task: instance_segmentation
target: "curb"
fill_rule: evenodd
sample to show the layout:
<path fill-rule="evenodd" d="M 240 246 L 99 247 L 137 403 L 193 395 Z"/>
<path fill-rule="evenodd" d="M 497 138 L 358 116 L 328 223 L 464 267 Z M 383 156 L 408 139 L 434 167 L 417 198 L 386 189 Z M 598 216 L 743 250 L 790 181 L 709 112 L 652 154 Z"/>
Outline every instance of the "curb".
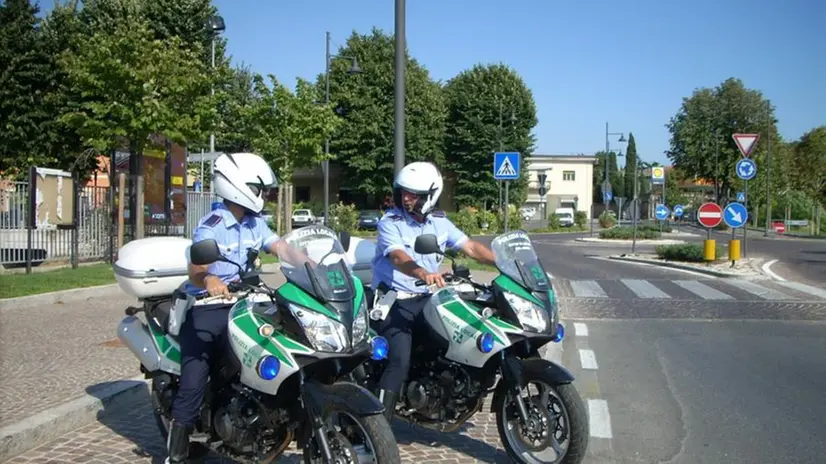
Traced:
<path fill-rule="evenodd" d="M 108 284 L 106 285 L 78 288 L 18 297 L 0 299 L 0 311 L 17 308 L 60 303 L 65 303 L 85 300 L 93 297 L 108 296 L 119 294 L 125 297 L 127 295 L 121 291 L 117 284 Z"/>
<path fill-rule="evenodd" d="M 0 461 L 5 461 L 61 436 L 71 431 L 95 421 L 106 410 L 118 403 L 148 394 L 148 380 L 142 376 L 131 379 L 115 381 L 93 394 L 86 393 L 83 397 L 65 403 L 0 429 Z"/>
<path fill-rule="evenodd" d="M 608 256 L 609 259 L 620 261 L 634 262 L 654 265 L 658 266 L 678 269 L 696 272 L 718 277 L 731 278 L 739 278 L 754 277 L 752 276 L 721 271 L 710 270 L 692 267 L 671 262 L 665 262 L 655 261 L 623 256 Z"/>
<path fill-rule="evenodd" d="M 629 246 L 632 244 L 632 240 L 617 239 L 604 239 L 593 237 L 582 237 L 574 239 L 574 241 L 592 243 L 615 244 L 625 245 Z M 639 245 L 641 244 L 654 245 L 660 245 L 683 244 L 687 242 L 683 240 L 669 239 L 663 240 L 639 239 L 635 242 Z"/>

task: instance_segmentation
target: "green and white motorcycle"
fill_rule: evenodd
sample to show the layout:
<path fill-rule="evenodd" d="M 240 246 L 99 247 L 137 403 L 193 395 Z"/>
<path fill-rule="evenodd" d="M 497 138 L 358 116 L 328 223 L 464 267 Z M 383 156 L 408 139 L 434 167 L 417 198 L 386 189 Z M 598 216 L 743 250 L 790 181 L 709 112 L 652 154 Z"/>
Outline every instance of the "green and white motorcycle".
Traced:
<path fill-rule="evenodd" d="M 498 432 L 507 453 L 516 463 L 580 463 L 584 458 L 588 442 L 588 418 L 582 400 L 573 384 L 574 377 L 563 367 L 543 358 L 539 353 L 541 347 L 552 342 L 562 342 L 565 328 L 559 323 L 558 307 L 552 284 L 525 231 L 514 231 L 496 237 L 491 246 L 500 274 L 488 286 L 471 280 L 468 268 L 452 263 L 452 273 L 445 276 L 447 285 L 441 289 L 434 289 L 424 313 L 425 324 L 415 328 L 410 370 L 396 407 L 396 417 L 434 429 L 449 432 L 456 431 L 482 408 L 486 395 L 493 393 L 491 412 L 495 413 Z M 370 360 L 353 374 L 355 379 L 375 392 L 386 362 Z M 392 303 L 394 292 L 389 289 L 376 289 L 375 304 L 371 309 L 371 324 L 378 325 Z M 420 235 L 413 246 L 417 254 L 442 254 L 436 235 Z"/>
<path fill-rule="evenodd" d="M 369 331 L 367 303 L 362 283 L 352 276 L 345 260 L 345 252 L 335 232 L 324 226 L 310 226 L 295 230 L 282 238 L 291 245 L 291 252 L 278 254 L 287 283 L 274 290 L 261 283 L 255 271 L 241 270 L 242 280 L 229 286 L 234 302 L 228 317 L 228 346 L 211 373 L 199 419 L 192 438 L 206 446 L 192 446 L 196 456 L 209 450 L 240 462 L 274 462 L 296 439 L 307 463 L 401 463 L 395 438 L 384 416 L 382 403 L 365 388 L 343 379 L 367 359 L 381 360 L 388 355 L 387 341 Z M 142 372 L 152 380 L 152 398 L 158 425 L 166 439 L 171 413 L 171 403 L 179 384 L 180 366 L 180 349 L 177 338 L 167 331 L 169 297 L 143 298 L 143 307 L 129 308 L 118 329 L 118 336 L 140 360 Z M 188 247 L 191 263 L 202 265 L 226 260 L 214 240 L 205 240 Z M 215 304 L 221 297 L 197 300 L 189 311 L 197 311 L 199 304 Z M 136 312 L 146 312 L 146 323 L 135 317 Z M 247 256 L 251 263 L 257 258 L 257 251 Z"/>

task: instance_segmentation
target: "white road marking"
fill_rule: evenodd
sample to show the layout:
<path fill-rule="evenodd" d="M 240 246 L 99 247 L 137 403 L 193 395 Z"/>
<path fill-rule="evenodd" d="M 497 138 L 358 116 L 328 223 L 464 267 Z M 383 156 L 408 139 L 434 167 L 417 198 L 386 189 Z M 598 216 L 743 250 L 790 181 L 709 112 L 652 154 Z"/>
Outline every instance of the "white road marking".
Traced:
<path fill-rule="evenodd" d="M 603 438 L 612 439 L 612 434 L 611 423 L 609 409 L 606 401 L 601 399 L 588 399 L 588 403 L 590 428 L 590 436 L 598 438 Z"/>
<path fill-rule="evenodd" d="M 797 298 L 792 297 L 776 290 L 770 289 L 750 281 L 742 280 L 731 280 L 729 283 L 745 291 L 753 294 L 761 298 L 769 300 L 796 300 Z"/>
<path fill-rule="evenodd" d="M 645 280 L 627 279 L 621 279 L 620 281 L 635 293 L 639 298 L 650 299 L 665 299 L 672 298 L 667 294 L 649 282 Z"/>
<path fill-rule="evenodd" d="M 707 300 L 731 300 L 733 297 L 718 290 L 697 281 L 687 280 L 672 281 L 675 284 Z"/>
<path fill-rule="evenodd" d="M 663 266 L 642 262 L 628 261 L 612 259 L 606 257 L 600 256 L 589 256 L 589 258 L 594 259 L 608 261 L 615 263 L 644 266 L 651 267 L 656 267 L 670 271 L 684 273 L 706 278 L 710 277 L 706 274 L 690 270 L 671 267 Z"/>
<path fill-rule="evenodd" d="M 581 337 L 587 337 L 589 334 L 587 325 L 583 323 L 576 322 L 574 325 L 575 331 L 575 335 Z"/>
<path fill-rule="evenodd" d="M 573 292 L 576 297 L 585 298 L 607 298 L 606 294 L 596 281 L 592 280 L 571 280 L 570 284 Z"/>
<path fill-rule="evenodd" d="M 588 370 L 598 370 L 597 360 L 593 351 L 589 349 L 579 349 L 579 354 L 582 368 Z"/>
<path fill-rule="evenodd" d="M 819 288 L 810 286 L 802 283 L 782 280 L 775 283 L 801 292 L 816 296 L 820 298 L 826 299 L 826 290 Z"/>
<path fill-rule="evenodd" d="M 779 261 L 780 260 L 775 259 L 770 261 L 769 261 L 764 264 L 761 269 L 765 273 L 776 280 L 780 281 L 784 281 L 787 279 L 785 279 L 772 271 L 771 271 L 770 267 L 775 263 Z"/>

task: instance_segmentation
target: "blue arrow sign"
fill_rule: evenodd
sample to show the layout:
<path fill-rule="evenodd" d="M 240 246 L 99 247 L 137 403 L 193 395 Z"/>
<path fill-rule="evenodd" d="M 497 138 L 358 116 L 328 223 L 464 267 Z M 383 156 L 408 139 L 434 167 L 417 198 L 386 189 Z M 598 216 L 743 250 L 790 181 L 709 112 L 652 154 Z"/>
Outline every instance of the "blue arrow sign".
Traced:
<path fill-rule="evenodd" d="M 669 217 L 670 212 L 669 208 L 666 206 L 662 204 L 658 204 L 656 207 L 655 212 L 656 218 L 659 220 L 664 220 Z"/>
<path fill-rule="evenodd" d="M 608 203 L 609 202 L 613 199 L 613 195 L 611 191 L 608 191 L 603 194 L 604 203 Z"/>
<path fill-rule="evenodd" d="M 737 192 L 737 202 L 744 203 L 745 201 L 745 193 L 743 192 Z"/>
<path fill-rule="evenodd" d="M 744 180 L 748 180 L 752 179 L 756 176 L 757 170 L 756 163 L 752 160 L 747 158 L 743 158 L 737 162 L 736 167 L 736 173 L 739 178 Z"/>
<path fill-rule="evenodd" d="M 740 203 L 734 202 L 727 205 L 724 210 L 724 221 L 729 227 L 736 228 L 742 227 L 748 221 L 748 213 L 744 205 Z"/>
<path fill-rule="evenodd" d="M 679 218 L 680 217 L 684 214 L 684 207 L 681 205 L 676 205 L 673 210 L 675 216 Z"/>
<path fill-rule="evenodd" d="M 494 178 L 497 180 L 515 180 L 519 178 L 520 168 L 520 153 L 516 152 L 498 152 L 494 154 Z"/>

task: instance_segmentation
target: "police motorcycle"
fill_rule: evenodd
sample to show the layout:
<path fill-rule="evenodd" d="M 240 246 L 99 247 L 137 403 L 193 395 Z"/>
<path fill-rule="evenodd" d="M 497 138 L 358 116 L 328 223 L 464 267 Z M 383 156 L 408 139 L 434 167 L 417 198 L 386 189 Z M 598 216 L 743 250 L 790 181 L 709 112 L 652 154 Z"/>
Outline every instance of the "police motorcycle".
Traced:
<path fill-rule="evenodd" d="M 574 376 L 563 367 L 543 358 L 538 351 L 546 344 L 562 342 L 565 328 L 559 323 L 558 307 L 553 286 L 526 233 L 514 230 L 493 239 L 492 248 L 499 274 L 488 286 L 473 280 L 467 267 L 458 265 L 452 260 L 452 273 L 445 275 L 446 286 L 441 289 L 435 288 L 424 313 L 426 325 L 414 329 L 410 372 L 397 402 L 395 417 L 439 431 L 454 432 L 482 408 L 488 394 L 493 393 L 490 411 L 495 413 L 498 432 L 507 453 L 515 463 L 578 463 L 583 460 L 588 443 L 588 418 L 581 398 L 573 384 Z M 355 380 L 376 392 L 386 361 L 369 360 L 353 374 Z M 389 288 L 377 288 L 371 310 L 371 325 L 376 325 L 386 317 L 397 294 Z M 427 234 L 417 237 L 413 249 L 420 254 L 443 254 L 435 235 Z M 423 287 L 423 280 L 415 284 Z"/>
<path fill-rule="evenodd" d="M 379 360 L 388 356 L 388 341 L 369 330 L 367 304 L 361 282 L 352 276 L 342 258 L 345 252 L 335 232 L 324 226 L 310 226 L 292 231 L 283 238 L 293 249 L 290 256 L 278 255 L 287 282 L 274 290 L 262 282 L 251 264 L 257 260 L 257 250 L 249 250 L 247 269 L 240 269 L 241 281 L 229 284 L 233 304 L 228 315 L 228 349 L 212 368 L 198 422 L 191 437 L 191 456 L 205 455 L 209 450 L 243 463 L 270 463 L 279 457 L 295 439 L 306 463 L 401 463 L 396 440 L 383 414 L 383 404 L 365 388 L 344 379 L 348 373 L 368 359 Z M 161 237 L 132 241 L 122 249 L 114 270 L 120 286 L 142 301 L 143 306 L 129 308 L 117 331 L 120 339 L 141 362 L 141 371 L 152 380 L 151 395 L 157 423 L 165 440 L 171 419 L 171 403 L 179 384 L 181 350 L 177 338 L 168 329 L 179 328 L 186 316 L 178 309 L 223 301 L 221 296 L 196 300 L 180 293 L 180 285 L 171 300 L 165 293 L 186 270 L 186 261 L 169 264 L 187 253 L 181 247 L 186 244 L 192 264 L 204 265 L 226 260 L 213 239 L 194 243 L 181 239 Z M 147 256 L 155 256 L 155 265 L 148 264 Z M 141 311 L 145 316 L 145 323 L 135 316 Z M 349 235 L 343 234 L 342 241 L 349 242 Z"/>

